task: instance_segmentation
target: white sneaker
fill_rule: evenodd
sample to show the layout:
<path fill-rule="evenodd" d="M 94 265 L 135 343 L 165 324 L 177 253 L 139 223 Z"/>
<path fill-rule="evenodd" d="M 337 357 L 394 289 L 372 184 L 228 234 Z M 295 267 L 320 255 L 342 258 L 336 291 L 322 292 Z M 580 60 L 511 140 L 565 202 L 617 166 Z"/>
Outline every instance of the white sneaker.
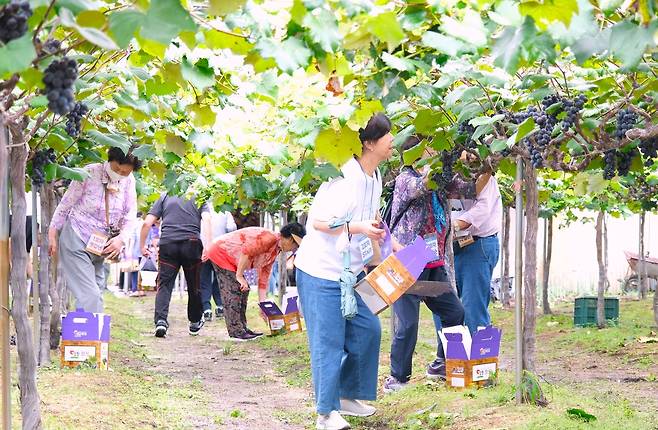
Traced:
<path fill-rule="evenodd" d="M 330 414 L 326 415 L 319 414 L 316 423 L 316 430 L 342 430 L 351 428 L 350 424 L 342 417 L 338 411 L 332 411 Z"/>
<path fill-rule="evenodd" d="M 341 407 L 340 413 L 347 416 L 366 417 L 373 415 L 376 411 L 375 407 L 365 404 L 358 400 L 350 399 L 340 399 L 340 403 Z"/>

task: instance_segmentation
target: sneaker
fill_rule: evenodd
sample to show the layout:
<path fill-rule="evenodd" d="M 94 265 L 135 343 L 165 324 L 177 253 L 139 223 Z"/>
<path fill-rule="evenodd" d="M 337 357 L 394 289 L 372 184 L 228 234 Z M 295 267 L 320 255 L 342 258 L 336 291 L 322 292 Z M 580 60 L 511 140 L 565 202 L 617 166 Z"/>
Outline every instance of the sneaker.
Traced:
<path fill-rule="evenodd" d="M 203 319 L 206 321 L 212 321 L 213 314 L 211 310 L 210 309 L 203 312 Z"/>
<path fill-rule="evenodd" d="M 245 332 L 244 334 L 237 336 L 230 336 L 230 340 L 239 342 L 250 341 L 258 338 L 259 336 Z"/>
<path fill-rule="evenodd" d="M 223 310 L 223 306 L 219 306 L 215 308 L 215 317 L 218 318 L 223 318 L 224 314 Z"/>
<path fill-rule="evenodd" d="M 350 424 L 336 411 L 332 411 L 331 413 L 327 415 L 319 414 L 316 423 L 316 429 L 321 430 L 342 430 L 351 428 Z"/>
<path fill-rule="evenodd" d="M 363 417 L 367 417 L 372 415 L 376 413 L 376 408 L 372 406 L 366 404 L 358 400 L 352 399 L 340 399 L 340 405 L 341 407 L 340 414 L 350 416 Z"/>
<path fill-rule="evenodd" d="M 190 323 L 189 326 L 189 334 L 192 336 L 197 336 L 204 324 L 204 320 L 203 318 L 199 321 L 194 323 Z"/>
<path fill-rule="evenodd" d="M 156 324 L 155 332 L 154 333 L 155 337 L 163 338 L 166 336 L 168 328 L 168 324 L 163 320 L 159 320 Z"/>
<path fill-rule="evenodd" d="M 436 358 L 433 362 L 428 365 L 426 373 L 426 376 L 431 379 L 439 379 L 446 380 L 446 371 L 445 360 L 440 358 Z"/>
<path fill-rule="evenodd" d="M 250 329 L 246 329 L 246 332 L 251 335 L 253 335 L 259 337 L 263 335 L 263 333 L 261 332 L 255 332 Z"/>
<path fill-rule="evenodd" d="M 390 393 L 402 390 L 408 386 L 408 382 L 401 382 L 393 376 L 388 376 L 384 383 L 383 389 L 384 393 Z"/>

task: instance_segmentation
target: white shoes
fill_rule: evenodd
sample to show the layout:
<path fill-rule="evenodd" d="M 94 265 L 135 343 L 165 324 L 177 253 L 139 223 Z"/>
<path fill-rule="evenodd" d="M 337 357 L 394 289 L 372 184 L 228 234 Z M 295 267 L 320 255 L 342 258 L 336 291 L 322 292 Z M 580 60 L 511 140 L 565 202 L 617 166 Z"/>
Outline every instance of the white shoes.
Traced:
<path fill-rule="evenodd" d="M 338 411 L 332 411 L 330 414 L 326 415 L 319 414 L 316 423 L 316 430 L 342 430 L 351 428 L 350 424 L 342 417 Z"/>
<path fill-rule="evenodd" d="M 367 417 L 372 415 L 376 413 L 376 408 L 368 405 L 358 400 L 348 399 L 340 399 L 340 404 L 341 408 L 340 413 L 341 414 L 349 416 L 362 417 Z"/>

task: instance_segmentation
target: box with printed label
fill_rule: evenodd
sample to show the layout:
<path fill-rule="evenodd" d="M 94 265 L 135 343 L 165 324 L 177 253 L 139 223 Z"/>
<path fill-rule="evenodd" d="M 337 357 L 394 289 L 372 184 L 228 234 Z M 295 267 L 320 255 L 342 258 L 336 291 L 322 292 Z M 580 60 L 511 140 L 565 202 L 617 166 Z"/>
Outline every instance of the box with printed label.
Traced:
<path fill-rule="evenodd" d="M 287 297 L 287 304 L 285 313 L 273 302 L 270 301 L 258 303 L 264 314 L 267 318 L 270 331 L 270 335 L 276 335 L 296 331 L 302 331 L 302 327 L 300 314 L 297 302 L 298 296 Z"/>
<path fill-rule="evenodd" d="M 490 378 L 495 377 L 498 367 L 498 358 L 502 333 L 500 329 L 490 326 L 478 330 L 472 337 L 467 327 L 463 326 L 443 328 L 439 333 L 446 358 L 446 384 L 451 387 L 462 388 L 473 386 L 484 386 Z"/>
<path fill-rule="evenodd" d="M 434 254 L 427 244 L 420 236 L 413 243 L 396 253 L 388 256 L 354 287 L 369 308 L 375 314 L 380 313 L 402 296 L 416 281 L 429 261 L 435 258 Z"/>
<path fill-rule="evenodd" d="M 90 363 L 98 369 L 107 370 L 109 361 L 109 346 L 110 338 L 111 316 L 101 313 L 95 313 L 85 312 L 82 308 L 70 313 L 62 318 L 62 342 L 60 348 L 60 357 L 61 365 L 67 367 L 75 367 L 84 362 Z"/>

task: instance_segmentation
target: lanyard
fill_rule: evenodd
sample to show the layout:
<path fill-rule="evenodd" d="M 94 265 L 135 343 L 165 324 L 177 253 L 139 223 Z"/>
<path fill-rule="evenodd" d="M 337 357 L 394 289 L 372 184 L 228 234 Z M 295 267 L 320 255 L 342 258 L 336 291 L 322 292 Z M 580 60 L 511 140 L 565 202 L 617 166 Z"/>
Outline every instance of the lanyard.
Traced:
<path fill-rule="evenodd" d="M 364 218 L 364 214 L 366 210 L 365 202 L 368 195 L 368 175 L 362 170 L 364 175 L 365 185 L 363 201 L 363 205 L 361 213 L 361 221 L 372 218 L 372 212 L 374 193 L 375 183 L 375 179 L 376 171 L 373 177 L 373 183 L 370 192 L 370 197 L 368 201 L 369 206 L 368 207 L 368 218 Z"/>

